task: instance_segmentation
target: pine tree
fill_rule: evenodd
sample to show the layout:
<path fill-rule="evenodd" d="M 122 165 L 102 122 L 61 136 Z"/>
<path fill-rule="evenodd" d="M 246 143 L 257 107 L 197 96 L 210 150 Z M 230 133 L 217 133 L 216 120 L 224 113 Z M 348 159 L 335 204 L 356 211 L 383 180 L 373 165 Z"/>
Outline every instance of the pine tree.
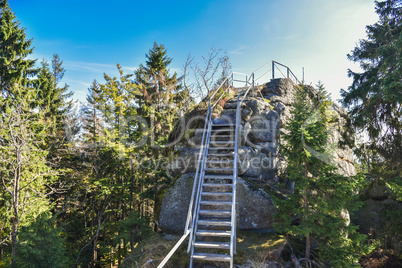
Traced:
<path fill-rule="evenodd" d="M 95 79 L 92 84 L 88 90 L 88 94 L 86 99 L 88 103 L 88 105 L 84 112 L 85 115 L 83 128 L 85 132 L 86 143 L 93 144 L 97 142 L 99 137 L 101 134 L 101 117 L 99 109 L 100 93 L 101 93 L 99 84 Z"/>
<path fill-rule="evenodd" d="M 353 82 L 347 91 L 342 91 L 343 105 L 348 108 L 351 115 L 352 125 L 359 132 L 364 132 L 369 139 L 358 144 L 355 153 L 367 169 L 367 172 L 376 180 L 372 181 L 373 185 L 384 183 L 391 194 L 389 198 L 395 202 L 386 206 L 382 210 L 381 219 L 388 219 L 380 226 L 382 230 L 376 233 L 383 233 L 376 238 L 385 241 L 401 241 L 401 228 L 402 214 L 397 212 L 395 208 L 402 195 L 402 111 L 401 107 L 402 99 L 402 0 L 387 0 L 382 2 L 376 1 L 376 12 L 379 17 L 378 22 L 366 27 L 367 38 L 361 41 L 348 56 L 351 61 L 360 63 L 363 73 L 349 71 L 349 76 L 353 77 Z"/>
<path fill-rule="evenodd" d="M 15 262 L 17 267 L 30 267 L 34 268 L 47 267 L 62 268 L 67 266 L 67 261 L 65 249 L 63 244 L 64 242 L 64 238 L 62 238 L 62 228 L 55 227 L 55 218 L 52 218 L 49 212 L 45 212 L 36 217 L 33 222 L 21 228 L 19 239 L 19 254 L 18 254 Z"/>
<path fill-rule="evenodd" d="M 8 99 L 10 102 L 16 99 L 22 98 L 24 92 L 21 87 L 21 85 L 27 85 L 29 81 L 28 77 L 33 76 L 36 72 L 34 68 L 35 60 L 27 59 L 27 56 L 33 52 L 32 43 L 32 39 L 26 39 L 25 29 L 21 27 L 19 22 L 9 6 L 8 1 L 6 0 L 0 0 L 0 79 L 1 97 Z"/>
<path fill-rule="evenodd" d="M 323 86 L 319 84 L 317 100 L 311 100 L 303 87 L 299 89 L 292 113 L 293 118 L 285 125 L 286 133 L 282 133 L 283 141 L 281 147 L 282 154 L 287 160 L 287 176 L 295 185 L 293 193 L 287 194 L 285 199 L 276 198 L 275 202 L 278 210 L 276 217 L 279 222 L 274 228 L 290 235 L 305 239 L 305 248 L 304 259 L 308 262 L 312 260 L 312 241 L 318 244 L 318 260 L 329 263 L 334 267 L 343 267 L 352 265 L 358 259 L 364 237 L 357 234 L 355 227 L 348 225 L 346 219 L 342 218 L 341 214 L 346 211 L 353 211 L 358 204 L 355 199 L 361 181 L 361 177 L 349 178 L 336 174 L 336 169 L 331 162 L 332 148 L 327 146 L 330 133 L 329 128 L 336 120 L 328 108 L 331 103 L 328 98 Z M 296 225 L 291 224 L 294 219 L 299 219 L 300 224 Z"/>
<path fill-rule="evenodd" d="M 58 127 L 64 127 L 68 111 L 71 109 L 71 100 L 68 99 L 72 97 L 73 93 L 72 91 L 68 92 L 69 85 L 65 84 L 62 88 L 58 86 L 65 74 L 65 70 L 62 66 L 63 62 L 60 58 L 58 54 L 54 54 L 52 61 L 52 72 L 55 92 L 53 98 L 53 105 L 57 113 L 57 121 L 61 122 L 63 125 Z"/>
<path fill-rule="evenodd" d="M 177 74 L 170 75 L 168 67 L 173 59 L 167 56 L 167 51 L 163 44 L 159 45 L 155 42 L 153 47 L 146 56 L 147 60 L 145 66 L 141 64 L 139 68 L 135 73 L 136 77 L 136 82 L 141 93 L 139 114 L 145 118 L 149 118 L 149 122 L 152 128 L 151 135 L 151 142 L 155 145 L 161 145 L 167 140 L 167 136 L 173 128 L 173 121 L 177 118 L 178 114 L 175 108 L 180 107 L 184 97 L 189 97 L 186 93 L 181 91 L 178 83 Z"/>
<path fill-rule="evenodd" d="M 36 102 L 33 108 L 38 107 L 42 111 L 46 111 L 46 116 L 51 122 L 55 122 L 56 120 L 55 116 L 58 111 L 56 107 L 52 106 L 53 101 L 55 92 L 54 81 L 53 77 L 49 69 L 49 64 L 44 59 L 41 63 L 41 68 L 38 69 L 37 79 L 34 80 L 35 86 L 38 90 L 38 96 L 35 98 Z"/>
<path fill-rule="evenodd" d="M 165 148 L 168 146 L 168 137 L 172 130 L 175 123 L 180 115 L 180 110 L 187 108 L 189 94 L 188 89 L 180 87 L 176 72 L 171 75 L 168 68 L 173 59 L 167 56 L 167 51 L 164 45 L 155 43 L 146 56 L 145 66 L 141 64 L 139 68 L 135 73 L 136 80 L 139 90 L 137 114 L 142 117 L 145 121 L 135 133 L 137 140 L 144 137 L 147 141 L 141 147 L 137 147 L 134 153 L 137 159 L 136 164 L 141 167 L 136 177 L 139 184 L 140 191 L 143 198 L 140 211 L 148 211 L 147 206 L 153 206 L 156 198 L 158 186 L 168 181 L 165 171 L 158 166 L 157 163 L 163 163 L 166 152 Z M 146 124 L 146 128 L 142 127 Z"/>
<path fill-rule="evenodd" d="M 344 106 L 349 107 L 353 126 L 360 130 L 366 131 L 370 137 L 369 148 L 376 151 L 385 162 L 399 177 L 402 170 L 402 153 L 400 149 L 402 145 L 402 112 L 401 108 L 402 96 L 402 0 L 387 0 L 382 2 L 376 1 L 376 11 L 379 16 L 379 21 L 373 25 L 367 26 L 367 39 L 362 40 L 348 56 L 351 61 L 359 63 L 364 72 L 360 73 L 349 70 L 349 76 L 353 78 L 353 82 L 347 91 L 342 91 L 343 101 Z"/>
<path fill-rule="evenodd" d="M 29 223 L 29 219 L 33 219 L 42 212 L 46 212 L 49 208 L 48 201 L 46 197 L 53 189 L 52 185 L 56 174 L 47 164 L 46 158 L 48 152 L 42 149 L 44 138 L 46 134 L 46 126 L 43 119 L 43 113 L 30 110 L 30 100 L 35 96 L 35 91 L 24 88 L 26 99 L 20 99 L 17 106 L 11 106 L 6 100 L 0 101 L 0 105 L 5 109 L 1 114 L 0 127 L 0 172 L 3 182 L 2 189 L 5 193 L 3 202 L 7 204 L 5 213 L 6 217 L 5 222 L 10 228 L 11 259 L 14 263 L 18 250 L 18 234 L 20 226 Z"/>

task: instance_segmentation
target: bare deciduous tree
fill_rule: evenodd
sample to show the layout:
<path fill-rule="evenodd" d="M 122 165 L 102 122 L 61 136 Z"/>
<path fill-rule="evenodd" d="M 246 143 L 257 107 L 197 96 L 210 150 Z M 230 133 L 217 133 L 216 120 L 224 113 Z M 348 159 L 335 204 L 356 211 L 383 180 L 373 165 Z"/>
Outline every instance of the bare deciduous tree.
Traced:
<path fill-rule="evenodd" d="M 207 56 L 203 56 L 201 62 L 194 63 L 194 58 L 188 55 L 186 62 L 182 69 L 183 70 L 182 83 L 184 87 L 188 89 L 193 98 L 199 101 L 203 100 L 213 90 L 217 87 L 230 72 L 231 66 L 227 53 L 220 49 L 211 48 Z"/>

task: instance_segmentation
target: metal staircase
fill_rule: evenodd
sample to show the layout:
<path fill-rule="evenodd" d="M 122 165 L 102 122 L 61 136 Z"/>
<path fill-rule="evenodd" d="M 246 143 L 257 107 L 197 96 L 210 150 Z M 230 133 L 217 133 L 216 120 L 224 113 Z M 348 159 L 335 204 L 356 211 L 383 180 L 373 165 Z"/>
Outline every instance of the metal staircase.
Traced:
<path fill-rule="evenodd" d="M 236 226 L 235 207 L 236 179 L 237 173 L 235 169 L 235 142 L 238 140 L 235 138 L 236 126 L 232 120 L 228 120 L 221 123 L 216 123 L 212 121 L 211 127 L 207 137 L 207 144 L 204 164 L 202 172 L 200 190 L 196 200 L 196 205 L 195 216 L 193 222 L 194 230 L 190 245 L 191 247 L 191 256 L 190 267 L 192 267 L 194 260 L 230 262 L 231 268 L 233 264 L 233 256 L 235 253 Z M 218 249 L 219 253 L 214 252 Z"/>
<path fill-rule="evenodd" d="M 198 161 L 188 213 L 184 235 L 182 237 L 157 268 L 162 268 L 184 240 L 189 236 L 188 252 L 191 254 L 190 267 L 196 262 L 203 261 L 226 262 L 233 268 L 233 257 L 236 252 L 236 184 L 238 176 L 238 151 L 241 122 L 241 105 L 251 89 L 254 96 L 254 88 L 257 81 L 272 71 L 272 78 L 275 78 L 274 71 L 275 67 L 282 73 L 278 65 L 286 68 L 288 78 L 294 78 L 298 81 L 288 67 L 273 61 L 271 61 L 259 68 L 249 76 L 239 73 L 231 73 L 209 98 L 202 139 L 199 152 Z M 222 113 L 220 118 L 212 118 L 213 110 L 222 98 L 229 95 L 233 90 L 237 98 L 236 109 L 231 109 L 230 113 Z M 255 73 L 272 62 L 272 68 L 255 80 Z"/>

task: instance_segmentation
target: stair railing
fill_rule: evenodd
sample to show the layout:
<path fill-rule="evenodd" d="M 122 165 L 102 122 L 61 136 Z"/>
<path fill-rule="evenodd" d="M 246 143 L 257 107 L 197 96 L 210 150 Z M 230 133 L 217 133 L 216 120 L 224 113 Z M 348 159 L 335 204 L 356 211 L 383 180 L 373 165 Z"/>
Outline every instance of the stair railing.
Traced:
<path fill-rule="evenodd" d="M 282 64 L 272 60 L 273 61 L 268 62 L 257 69 L 250 75 L 249 79 L 246 79 L 246 85 L 250 85 L 248 87 L 243 89 L 237 98 L 236 116 L 235 135 L 235 150 L 234 159 L 233 182 L 233 201 L 235 205 L 236 199 L 236 186 L 238 175 L 238 147 L 239 128 L 241 124 L 241 106 L 251 89 L 254 97 L 255 95 L 255 86 L 256 82 L 260 80 L 264 77 L 270 72 L 272 72 L 272 79 L 275 79 L 275 67 L 281 72 L 284 77 L 291 79 L 293 83 L 301 83 L 294 74 L 290 69 L 290 68 Z M 236 252 L 236 215 L 235 206 L 232 206 L 232 220 L 231 218 L 232 225 L 231 227 L 233 231 L 231 232 L 232 234 L 230 249 L 231 258 Z M 262 74 L 257 78 L 255 78 L 256 73 L 263 69 L 265 67 L 269 65 L 272 62 L 271 69 Z M 286 68 L 287 76 L 284 75 L 279 68 L 278 65 L 282 67 Z"/>
<path fill-rule="evenodd" d="M 202 140 L 200 146 L 200 150 L 198 157 L 197 167 L 193 185 L 192 193 L 188 210 L 184 234 L 174 247 L 165 258 L 157 267 L 162 268 L 177 249 L 184 241 L 189 234 L 190 236 L 188 247 L 188 252 L 190 252 L 196 230 L 195 230 L 198 206 L 201 197 L 200 194 L 202 186 L 202 177 L 205 171 L 208 147 L 211 134 L 213 109 L 226 93 L 229 93 L 230 87 L 234 88 L 234 82 L 240 82 L 245 83 L 245 86 L 237 98 L 235 136 L 235 142 L 233 176 L 233 203 L 231 217 L 231 235 L 230 250 L 231 260 L 233 260 L 233 256 L 236 252 L 236 211 L 235 207 L 236 201 L 236 186 L 238 175 L 238 143 L 239 129 L 241 116 L 240 107 L 251 89 L 254 97 L 256 82 L 260 80 L 272 71 L 272 79 L 275 79 L 275 68 L 286 78 L 291 79 L 293 83 L 301 84 L 290 68 L 278 62 L 271 60 L 257 69 L 249 76 L 242 73 L 233 72 L 227 76 L 211 96 L 208 101 L 208 106 L 204 126 Z M 269 64 L 272 63 L 271 68 L 256 79 L 254 75 Z M 226 83 L 227 88 L 227 92 L 224 90 L 216 101 L 212 104 L 213 98 Z M 246 77 L 245 80 L 235 79 L 235 75 L 242 75 Z M 287 73 L 286 77 L 279 68 L 285 68 Z M 239 99 L 243 95 L 242 100 Z"/>
<path fill-rule="evenodd" d="M 212 114 L 214 109 L 219 102 L 225 95 L 225 94 L 230 92 L 230 87 L 234 88 L 233 87 L 235 82 L 243 82 L 243 83 L 247 81 L 247 75 L 241 73 L 233 72 L 225 78 L 220 85 L 216 90 L 211 96 L 208 101 L 208 107 L 204 125 L 203 136 L 201 144 L 195 177 L 193 187 L 192 194 L 189 207 L 185 230 L 185 235 L 188 231 L 190 234 L 190 239 L 188 247 L 188 252 L 190 252 L 192 243 L 196 232 L 195 228 L 197 225 L 197 218 L 192 215 L 197 215 L 198 211 L 198 205 L 200 201 L 201 197 L 200 195 L 203 182 L 202 181 L 202 177 L 205 171 L 208 147 L 210 139 L 211 134 L 212 122 Z M 227 91 L 225 90 L 221 93 L 219 97 L 214 101 L 213 100 L 215 96 L 222 87 L 223 89 L 226 83 Z M 240 75 L 246 77 L 246 80 L 236 79 Z"/>

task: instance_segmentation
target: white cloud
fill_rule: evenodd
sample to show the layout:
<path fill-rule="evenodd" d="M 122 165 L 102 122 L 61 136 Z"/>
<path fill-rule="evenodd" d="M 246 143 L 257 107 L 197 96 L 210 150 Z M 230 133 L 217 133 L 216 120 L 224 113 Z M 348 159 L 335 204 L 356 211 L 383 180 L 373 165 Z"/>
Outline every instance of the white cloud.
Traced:
<path fill-rule="evenodd" d="M 65 79 L 65 82 L 68 84 L 78 84 L 84 86 L 88 88 L 92 85 L 86 82 L 77 80 L 69 79 Z M 84 91 L 82 90 L 73 90 L 76 91 Z"/>
<path fill-rule="evenodd" d="M 230 51 L 229 50 L 229 54 L 241 55 L 244 54 L 244 51 L 249 49 L 251 47 L 249 47 L 245 45 L 241 45 L 236 48 Z"/>
<path fill-rule="evenodd" d="M 92 63 L 88 62 L 70 61 L 65 61 L 64 63 L 64 67 L 69 70 L 78 71 L 90 72 L 95 73 L 108 73 L 117 71 L 117 64 Z M 126 66 L 122 66 L 122 69 L 126 71 L 131 72 L 136 71 L 137 67 Z"/>

